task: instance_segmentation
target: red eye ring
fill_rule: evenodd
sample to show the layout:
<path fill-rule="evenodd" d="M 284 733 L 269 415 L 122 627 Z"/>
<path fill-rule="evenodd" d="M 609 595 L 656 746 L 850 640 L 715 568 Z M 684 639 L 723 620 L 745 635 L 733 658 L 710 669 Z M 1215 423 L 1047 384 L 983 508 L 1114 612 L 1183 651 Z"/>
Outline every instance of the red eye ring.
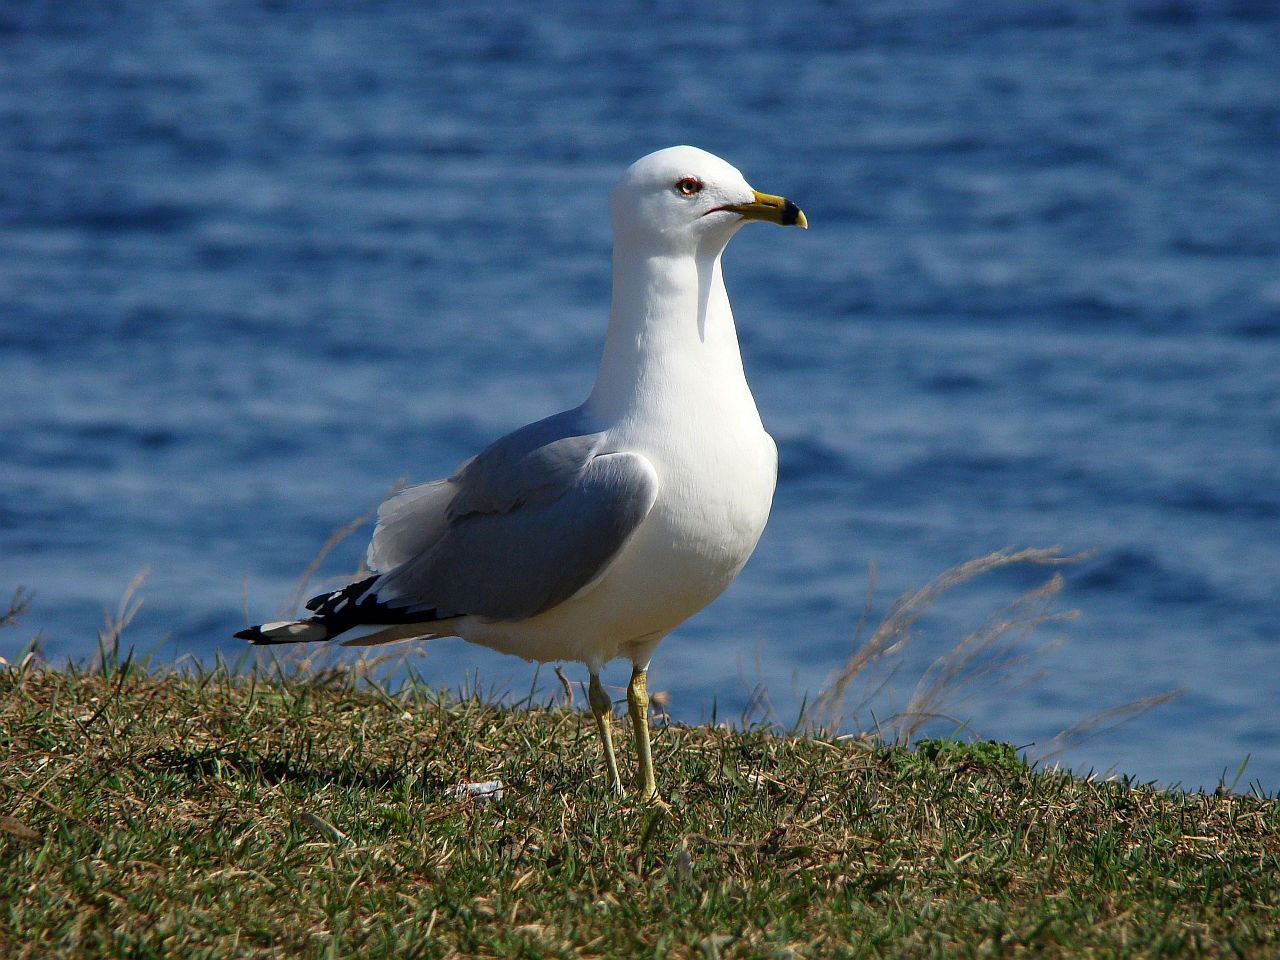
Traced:
<path fill-rule="evenodd" d="M 685 196 L 692 196 L 703 190 L 703 183 L 698 179 L 694 177 L 686 177 L 677 181 L 675 185 L 676 191 Z"/>

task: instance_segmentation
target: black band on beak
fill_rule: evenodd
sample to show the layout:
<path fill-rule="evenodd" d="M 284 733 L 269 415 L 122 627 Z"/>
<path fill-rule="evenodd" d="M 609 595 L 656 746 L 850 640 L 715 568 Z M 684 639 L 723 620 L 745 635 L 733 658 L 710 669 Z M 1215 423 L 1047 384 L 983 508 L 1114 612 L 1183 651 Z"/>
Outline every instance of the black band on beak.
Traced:
<path fill-rule="evenodd" d="M 753 200 L 744 203 L 728 204 L 708 212 L 729 211 L 737 213 L 747 220 L 762 220 L 783 225 L 794 225 L 807 229 L 807 220 L 804 213 L 792 202 L 780 196 L 763 194 L 755 190 Z"/>

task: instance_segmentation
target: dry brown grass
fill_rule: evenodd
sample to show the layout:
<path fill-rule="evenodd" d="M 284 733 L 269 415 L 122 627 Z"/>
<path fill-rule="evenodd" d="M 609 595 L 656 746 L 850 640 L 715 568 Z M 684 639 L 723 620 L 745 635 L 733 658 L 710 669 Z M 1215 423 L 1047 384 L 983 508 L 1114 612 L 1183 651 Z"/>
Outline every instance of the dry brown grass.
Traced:
<path fill-rule="evenodd" d="M 923 672 L 905 705 L 882 723 L 866 726 L 862 716 L 885 684 L 870 677 L 871 667 L 885 668 L 887 660 L 897 662 L 881 671 L 889 677 L 895 674 L 920 618 L 948 592 L 986 574 L 1016 565 L 1063 566 L 1084 560 L 1089 553 L 1066 554 L 1058 547 L 1000 550 L 950 567 L 924 586 L 899 597 L 869 636 L 865 632 L 874 586 L 874 570 L 869 574 L 868 600 L 854 634 L 853 651 L 805 712 L 800 725 L 828 736 L 848 728 L 905 746 L 914 740 L 927 722 L 943 717 L 954 721 L 955 707 L 977 692 L 986 694 L 1024 682 L 1040 656 L 1059 644 L 1059 638 L 1034 639 L 1039 628 L 1077 618 L 1079 611 L 1058 609 L 1064 580 L 1057 571 L 1042 584 L 1023 593 L 945 651 Z M 1036 758 L 1045 760 L 1179 696 L 1181 690 L 1169 690 L 1108 707 L 1060 732 Z M 850 708 L 849 694 L 861 681 L 861 698 Z"/>

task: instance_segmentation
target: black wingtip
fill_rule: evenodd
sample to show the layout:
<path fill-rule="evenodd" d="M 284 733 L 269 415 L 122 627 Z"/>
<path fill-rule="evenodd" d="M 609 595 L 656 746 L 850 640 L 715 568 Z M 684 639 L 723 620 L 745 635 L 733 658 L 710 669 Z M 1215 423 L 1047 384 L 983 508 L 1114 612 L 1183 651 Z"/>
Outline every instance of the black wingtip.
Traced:
<path fill-rule="evenodd" d="M 304 605 L 307 610 L 318 613 L 327 612 L 333 612 L 325 608 L 339 606 L 343 600 L 353 603 L 370 589 L 379 578 L 376 574 L 347 585 L 337 590 L 324 593 L 311 598 Z"/>
<path fill-rule="evenodd" d="M 263 632 L 260 627 L 256 626 L 234 633 L 235 638 L 246 640 L 252 645 L 280 645 L 292 643 L 305 642 L 316 638 L 304 638 L 293 636 L 274 637 Z"/>

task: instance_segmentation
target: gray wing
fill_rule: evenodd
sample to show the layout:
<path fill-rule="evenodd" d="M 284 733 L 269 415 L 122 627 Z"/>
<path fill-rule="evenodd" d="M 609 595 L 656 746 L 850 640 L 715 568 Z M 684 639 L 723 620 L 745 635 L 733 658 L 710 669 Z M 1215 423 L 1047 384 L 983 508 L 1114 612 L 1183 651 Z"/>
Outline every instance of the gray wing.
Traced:
<path fill-rule="evenodd" d="M 501 513 L 524 505 L 541 506 L 562 495 L 601 440 L 600 434 L 584 430 L 580 408 L 532 423 L 494 442 L 478 455 L 463 463 L 450 478 L 409 487 L 390 498 L 378 508 L 378 522 L 366 556 L 367 567 L 377 573 L 387 573 L 425 552 L 443 536 L 451 522 L 470 513 Z"/>
<path fill-rule="evenodd" d="M 375 573 L 385 573 L 405 563 L 431 546 L 445 531 L 449 506 L 458 490 L 451 478 L 408 487 L 385 501 L 378 509 L 377 525 L 366 555 L 366 566 Z"/>
<path fill-rule="evenodd" d="M 561 603 L 600 575 L 645 517 L 656 499 L 658 482 L 653 466 L 640 454 L 620 452 L 597 454 L 603 434 L 583 431 L 580 410 L 542 420 L 505 437 L 461 467 L 451 479 L 408 489 L 384 504 L 369 556 L 384 573 L 372 587 L 378 604 L 410 616 L 418 609 L 437 618 L 470 614 L 492 620 L 522 620 Z"/>

